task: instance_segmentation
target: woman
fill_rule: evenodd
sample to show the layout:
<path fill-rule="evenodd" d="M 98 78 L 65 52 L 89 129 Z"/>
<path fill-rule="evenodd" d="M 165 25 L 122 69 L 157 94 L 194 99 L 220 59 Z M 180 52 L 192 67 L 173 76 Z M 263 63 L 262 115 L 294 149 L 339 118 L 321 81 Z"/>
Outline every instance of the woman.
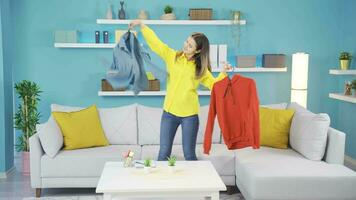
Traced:
<path fill-rule="evenodd" d="M 134 20 L 129 25 L 130 30 L 139 24 L 144 38 L 151 49 L 163 59 L 166 65 L 168 74 L 167 81 L 167 91 L 164 102 L 163 112 L 161 120 L 160 135 L 160 147 L 158 160 L 167 160 L 171 153 L 173 142 L 178 126 L 181 125 L 182 129 L 182 139 L 184 156 L 186 160 L 197 160 L 195 151 L 199 122 L 198 116 L 199 110 L 199 104 L 197 90 L 200 83 L 211 90 L 214 83 L 226 77 L 226 70 L 230 70 L 231 66 L 226 65 L 217 78 L 214 78 L 211 73 L 211 69 L 209 57 L 209 39 L 202 33 L 193 33 L 184 43 L 182 51 L 177 51 L 171 48 L 161 41 L 151 29 L 139 20 Z"/>

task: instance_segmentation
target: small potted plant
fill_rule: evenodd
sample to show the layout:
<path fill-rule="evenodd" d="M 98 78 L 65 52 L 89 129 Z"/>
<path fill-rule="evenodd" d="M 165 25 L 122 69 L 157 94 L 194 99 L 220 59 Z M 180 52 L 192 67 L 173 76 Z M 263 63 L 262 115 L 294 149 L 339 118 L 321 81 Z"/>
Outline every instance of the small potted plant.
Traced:
<path fill-rule="evenodd" d="M 167 158 L 168 160 L 168 164 L 170 172 L 172 172 L 172 174 L 175 170 L 175 166 L 176 160 L 177 160 L 175 156 L 171 156 Z"/>
<path fill-rule="evenodd" d="M 340 66 L 342 70 L 348 70 L 352 59 L 352 55 L 348 52 L 341 52 L 339 58 L 340 62 Z"/>
<path fill-rule="evenodd" d="M 166 14 L 164 14 L 159 18 L 162 20 L 175 20 L 176 18 L 175 14 L 173 12 L 173 8 L 171 6 L 167 5 L 164 9 L 164 13 Z"/>
<path fill-rule="evenodd" d="M 151 165 L 152 163 L 151 159 L 145 159 L 144 162 L 144 167 L 145 173 L 150 173 L 151 169 Z"/>
<path fill-rule="evenodd" d="M 354 94 L 356 97 L 356 79 L 352 81 L 352 89 L 354 90 Z"/>

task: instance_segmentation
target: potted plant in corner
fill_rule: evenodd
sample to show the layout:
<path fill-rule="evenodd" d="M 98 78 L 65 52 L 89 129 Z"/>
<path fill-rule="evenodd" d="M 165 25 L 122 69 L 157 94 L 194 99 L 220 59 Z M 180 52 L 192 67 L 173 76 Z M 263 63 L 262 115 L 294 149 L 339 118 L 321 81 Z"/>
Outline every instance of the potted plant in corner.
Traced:
<path fill-rule="evenodd" d="M 21 131 L 21 135 L 17 137 L 16 148 L 16 152 L 22 152 L 22 159 L 23 173 L 28 175 L 30 170 L 29 163 L 29 138 L 36 133 L 36 126 L 39 122 L 40 114 L 37 110 L 37 106 L 40 100 L 38 95 L 42 92 L 37 84 L 31 81 L 23 80 L 22 82 L 15 84 L 15 89 L 19 96 L 18 96 L 21 102 L 18 107 L 18 109 L 14 117 L 15 128 Z"/>
<path fill-rule="evenodd" d="M 164 13 L 166 14 L 164 14 L 159 18 L 162 20 L 175 20 L 176 18 L 175 14 L 173 12 L 173 8 L 171 6 L 167 5 L 164 9 Z"/>
<path fill-rule="evenodd" d="M 144 167 L 145 173 L 150 173 L 151 169 L 151 161 L 152 163 L 151 159 L 145 159 L 144 162 Z"/>
<path fill-rule="evenodd" d="M 348 70 L 352 59 L 352 55 L 348 52 L 341 52 L 339 57 L 340 63 L 340 68 L 343 70 Z"/>
<path fill-rule="evenodd" d="M 354 94 L 356 97 L 356 79 L 352 81 L 352 89 L 354 90 Z"/>
<path fill-rule="evenodd" d="M 169 171 L 172 173 L 175 172 L 175 166 L 176 160 L 177 160 L 175 156 L 171 156 L 167 158 L 168 160 Z"/>

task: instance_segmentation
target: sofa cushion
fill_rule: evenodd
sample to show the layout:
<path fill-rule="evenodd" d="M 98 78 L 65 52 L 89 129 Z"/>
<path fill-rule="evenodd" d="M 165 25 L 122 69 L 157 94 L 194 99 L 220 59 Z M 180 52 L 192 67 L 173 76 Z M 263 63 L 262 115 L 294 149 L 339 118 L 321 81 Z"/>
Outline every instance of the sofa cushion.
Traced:
<path fill-rule="evenodd" d="M 45 153 L 51 157 L 55 157 L 59 150 L 62 148 L 63 144 L 63 136 L 60 129 L 52 115 L 51 115 L 47 122 L 43 124 L 39 125 L 37 125 L 37 132 L 41 142 L 42 147 Z"/>
<path fill-rule="evenodd" d="M 64 141 L 64 149 L 69 150 L 83 148 L 102 146 L 106 146 L 109 145 L 104 133 L 96 106 L 94 105 L 82 110 L 73 112 L 52 112 L 53 115 L 58 125 L 60 126 Z"/>
<path fill-rule="evenodd" d="M 294 114 L 294 110 L 289 110 L 273 109 L 261 107 L 259 108 L 260 130 L 260 145 L 272 147 L 277 148 L 288 148 L 288 143 L 290 128 L 292 120 Z"/>
<path fill-rule="evenodd" d="M 45 154 L 41 159 L 41 177 L 59 177 L 63 178 L 68 177 L 100 177 L 102 170 L 106 161 L 121 161 L 123 153 L 128 151 L 130 148 L 135 154 L 134 159 L 137 159 L 141 157 L 141 147 L 138 145 L 108 145 L 110 146 L 81 149 L 73 150 L 62 150 L 58 153 L 56 157 L 52 158 Z"/>
<path fill-rule="evenodd" d="M 356 191 L 354 187 L 356 184 L 356 173 L 342 165 L 330 164 L 320 161 L 312 161 L 304 158 L 303 156 L 291 149 L 277 149 L 266 147 L 262 147 L 259 149 L 248 148 L 236 150 L 236 179 L 237 185 L 247 199 L 331 199 L 356 199 Z"/>
<path fill-rule="evenodd" d="M 137 128 L 136 107 L 136 103 L 131 105 L 111 108 L 98 108 L 101 122 L 106 136 L 110 144 L 137 144 Z M 77 107 L 65 106 L 56 104 L 52 104 L 51 107 L 52 112 L 57 111 L 67 112 L 76 111 L 83 109 L 82 107 Z"/>
<path fill-rule="evenodd" d="M 198 160 L 210 160 L 219 174 L 223 176 L 235 176 L 235 156 L 233 151 L 228 150 L 224 144 L 213 144 L 212 147 L 211 154 L 207 155 L 203 154 L 203 144 L 198 144 L 196 148 L 196 153 Z M 159 150 L 159 145 L 143 145 L 142 148 L 142 158 L 144 159 L 146 158 L 157 159 Z M 177 156 L 177 165 L 179 162 L 179 160 L 184 160 L 183 148 L 182 145 L 173 145 L 171 155 Z"/>
<path fill-rule="evenodd" d="M 292 148 L 303 155 L 307 158 L 311 160 L 320 161 L 323 157 L 325 153 L 329 124 L 330 126 L 330 119 L 328 115 L 323 113 L 319 114 L 315 114 L 306 112 L 297 112 L 294 116 L 292 122 L 290 133 L 290 144 Z"/>
<path fill-rule="evenodd" d="M 163 109 L 161 108 L 149 107 L 141 105 L 137 105 L 138 130 L 139 134 L 138 135 L 139 144 L 144 145 L 160 144 L 160 128 L 161 120 Z M 203 144 L 203 137 L 207 120 L 209 106 L 203 106 L 200 108 L 199 119 L 199 127 L 197 139 L 197 144 Z M 220 143 L 220 129 L 217 120 L 215 120 L 215 124 L 213 134 L 213 143 Z M 182 144 L 182 133 L 181 126 L 179 126 L 176 133 L 175 138 L 173 144 Z"/>

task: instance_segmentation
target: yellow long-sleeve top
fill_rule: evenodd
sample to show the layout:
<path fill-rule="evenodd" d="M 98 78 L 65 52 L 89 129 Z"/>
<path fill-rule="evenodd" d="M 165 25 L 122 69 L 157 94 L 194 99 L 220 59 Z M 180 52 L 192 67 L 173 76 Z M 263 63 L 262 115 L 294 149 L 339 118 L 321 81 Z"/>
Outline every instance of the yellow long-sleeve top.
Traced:
<path fill-rule="evenodd" d="M 220 73 L 216 79 L 207 69 L 201 78 L 196 79 L 195 74 L 196 66 L 194 61 L 188 60 L 184 54 L 176 58 L 177 51 L 171 48 L 160 40 L 154 32 L 147 25 L 141 29 L 142 34 L 151 50 L 160 56 L 164 61 L 167 67 L 168 76 L 167 79 L 167 92 L 165 97 L 163 109 L 168 112 L 180 117 L 185 117 L 197 114 L 199 113 L 199 103 L 197 89 L 200 83 L 211 90 L 214 83 L 226 77 L 226 73 Z"/>

